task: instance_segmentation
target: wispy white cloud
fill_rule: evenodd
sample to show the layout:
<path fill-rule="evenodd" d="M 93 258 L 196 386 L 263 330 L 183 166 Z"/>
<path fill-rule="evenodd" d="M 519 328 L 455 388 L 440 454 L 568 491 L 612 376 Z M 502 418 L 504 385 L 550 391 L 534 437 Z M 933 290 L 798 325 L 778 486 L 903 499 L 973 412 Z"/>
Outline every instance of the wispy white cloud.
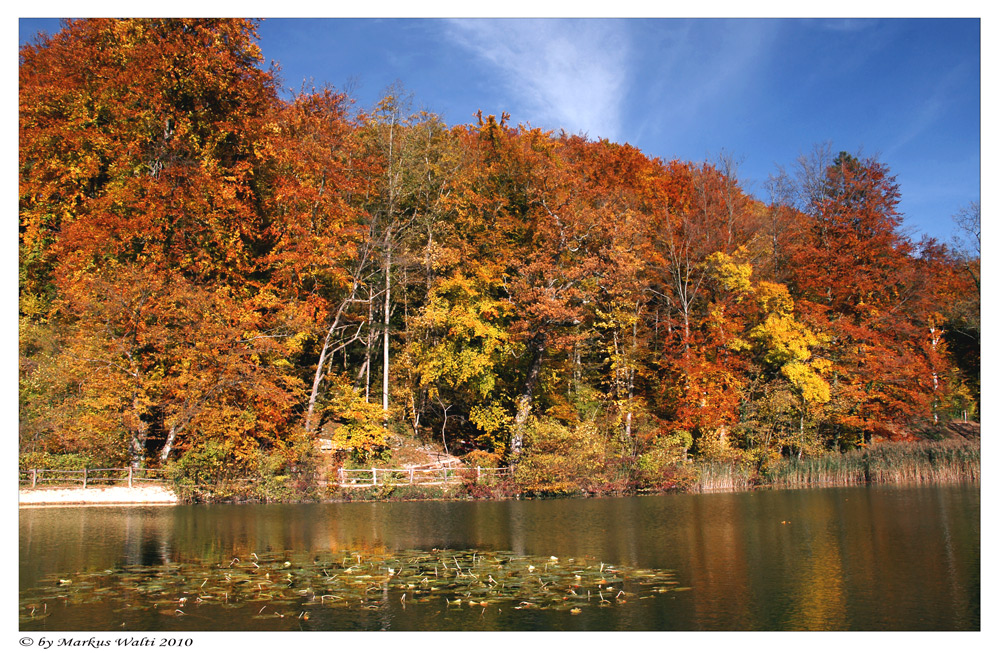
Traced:
<path fill-rule="evenodd" d="M 544 127 L 617 140 L 621 135 L 623 108 L 629 85 L 628 61 L 630 57 L 630 44 L 626 25 L 620 21 L 609 20 L 563 19 L 458 19 L 448 21 L 448 34 L 455 42 L 495 68 L 512 96 L 522 105 L 525 115 L 515 115 L 513 119 Z"/>
<path fill-rule="evenodd" d="M 919 103 L 914 102 L 909 113 L 896 117 L 895 121 L 899 129 L 895 141 L 885 154 L 894 155 L 910 143 L 935 127 L 940 121 L 945 119 L 956 95 L 961 92 L 964 85 L 963 81 L 969 77 L 970 66 L 963 63 L 954 67 L 930 89 L 927 89 L 928 93 L 921 98 Z"/>
<path fill-rule="evenodd" d="M 646 138 L 668 139 L 675 143 L 698 139 L 707 132 L 723 135 L 734 127 L 732 116 L 746 115 L 758 89 L 765 80 L 766 69 L 774 56 L 773 45 L 782 25 L 777 21 L 699 20 L 665 20 L 650 22 L 645 42 L 654 45 L 639 64 L 644 71 L 644 106 L 656 108 L 636 117 L 639 133 Z"/>

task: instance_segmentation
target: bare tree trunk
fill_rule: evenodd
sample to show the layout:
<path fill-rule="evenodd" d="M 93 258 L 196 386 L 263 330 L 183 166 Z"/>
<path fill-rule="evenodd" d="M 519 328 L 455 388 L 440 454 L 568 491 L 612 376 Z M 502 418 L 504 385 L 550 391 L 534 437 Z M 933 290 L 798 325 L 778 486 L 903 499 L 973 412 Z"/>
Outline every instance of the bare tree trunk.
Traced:
<path fill-rule="evenodd" d="M 938 424 L 939 420 L 938 409 L 939 403 L 938 398 L 939 380 L 936 370 L 932 370 L 933 394 L 933 415 L 934 423 Z M 930 326 L 930 332 L 932 349 L 936 354 L 940 338 L 939 331 L 933 326 Z"/>
<path fill-rule="evenodd" d="M 323 369 L 329 355 L 333 336 L 339 326 L 344 311 L 349 303 L 354 300 L 358 287 L 358 283 L 355 279 L 350 295 L 341 302 L 334 319 L 325 336 L 315 374 L 307 410 L 305 428 L 308 434 L 313 431 L 313 416 L 321 382 L 324 378 Z"/>
<path fill-rule="evenodd" d="M 353 385 L 355 391 L 360 391 L 362 382 L 366 380 L 366 375 L 367 373 L 369 360 L 366 357 L 358 371 L 355 378 L 354 387 Z"/>
<path fill-rule="evenodd" d="M 160 456 L 160 460 L 161 464 L 166 464 L 174 444 L 177 434 L 179 430 L 175 424 L 170 429 L 167 439 L 162 449 Z"/>
<path fill-rule="evenodd" d="M 148 432 L 148 426 L 146 422 L 141 419 L 141 412 L 139 402 L 138 395 L 133 395 L 133 406 L 138 424 L 132 435 L 131 441 L 129 444 L 130 463 L 133 469 L 140 469 L 142 465 Z"/>
<path fill-rule="evenodd" d="M 718 156 L 717 168 L 722 175 L 723 186 L 722 197 L 725 208 L 725 212 L 727 235 L 727 254 L 734 249 L 733 243 L 736 232 L 737 217 L 736 212 L 736 199 L 738 188 L 738 169 L 740 162 L 731 154 L 723 152 Z"/>
<path fill-rule="evenodd" d="M 687 302 L 683 303 L 682 302 L 684 327 L 684 347 L 685 357 L 689 356 L 690 342 L 690 308 Z"/>
<path fill-rule="evenodd" d="M 626 417 L 626 425 L 625 429 L 627 441 L 632 450 L 633 456 L 635 452 L 635 445 L 632 440 L 633 403 L 635 386 L 635 367 L 630 359 L 627 368 L 628 409 Z M 638 347 L 637 331 L 638 319 L 632 324 L 632 354 L 634 355 Z M 638 317 L 638 305 L 636 311 Z"/>
<path fill-rule="evenodd" d="M 391 229 L 386 235 L 387 245 L 385 260 L 385 291 L 383 325 L 383 364 L 382 404 L 384 413 L 383 426 L 388 428 L 389 394 L 389 375 L 390 367 L 389 334 L 390 310 L 391 256 L 391 246 L 388 242 L 391 236 Z"/>
<path fill-rule="evenodd" d="M 419 426 L 424 404 L 424 398 L 423 391 L 418 389 L 415 393 L 411 391 L 411 412 L 412 414 L 411 425 L 414 437 L 419 437 Z"/>
<path fill-rule="evenodd" d="M 368 317 L 369 331 L 366 340 L 364 368 L 365 398 L 366 403 L 370 401 L 371 373 L 372 350 L 373 342 L 376 338 L 377 331 L 374 326 L 374 318 L 373 311 L 374 299 L 369 288 L 369 296 L 368 301 L 369 313 Z"/>
<path fill-rule="evenodd" d="M 805 410 L 804 407 L 800 413 L 799 436 L 799 443 L 797 459 L 801 460 L 803 454 L 804 438 L 804 418 Z"/>
<path fill-rule="evenodd" d="M 516 402 L 516 411 L 514 429 L 511 440 L 510 453 L 513 458 L 517 458 L 521 452 L 526 424 L 531 411 L 533 395 L 539 379 L 542 359 L 545 349 L 547 339 L 544 333 L 538 332 L 529 342 L 529 349 L 532 357 L 522 391 Z"/>
<path fill-rule="evenodd" d="M 582 383 L 583 372 L 582 361 L 582 355 L 579 342 L 576 349 L 575 364 L 575 391 L 577 396 L 579 396 Z"/>
<path fill-rule="evenodd" d="M 442 441 L 446 455 L 450 453 L 447 445 L 446 436 L 446 429 L 448 418 L 448 411 L 451 407 L 451 405 L 445 406 L 444 402 L 440 400 L 440 394 L 438 394 L 438 402 L 442 409 L 443 413 L 443 420 L 441 432 Z"/>
<path fill-rule="evenodd" d="M 323 368 L 328 354 L 329 342 L 334 329 L 337 325 L 337 319 L 327 332 L 320 354 L 309 399 L 305 424 L 306 433 L 311 433 L 313 429 L 312 421 L 316 403 L 319 393 L 319 388 L 323 378 Z"/>

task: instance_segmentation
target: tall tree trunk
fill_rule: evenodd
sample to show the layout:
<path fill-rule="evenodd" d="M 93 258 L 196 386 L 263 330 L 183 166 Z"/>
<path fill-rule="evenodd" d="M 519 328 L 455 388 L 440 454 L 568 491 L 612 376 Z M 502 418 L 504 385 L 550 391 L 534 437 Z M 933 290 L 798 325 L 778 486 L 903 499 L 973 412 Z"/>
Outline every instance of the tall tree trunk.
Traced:
<path fill-rule="evenodd" d="M 170 429 L 167 439 L 161 451 L 160 458 L 161 464 L 165 464 L 167 461 L 171 452 L 179 430 L 175 424 Z"/>
<path fill-rule="evenodd" d="M 324 376 L 323 369 L 328 353 L 330 339 L 337 321 L 336 320 L 328 331 L 325 337 L 318 361 L 308 404 L 307 413 L 305 423 L 305 431 L 310 434 L 313 430 L 313 417 L 316 403 L 318 398 L 320 385 Z"/>
<path fill-rule="evenodd" d="M 388 242 L 391 236 L 391 229 L 386 235 L 387 245 L 385 260 L 385 292 L 383 326 L 383 364 L 382 403 L 384 413 L 383 426 L 388 428 L 389 394 L 389 375 L 390 367 L 389 334 L 390 310 L 391 256 L 391 246 Z"/>
<path fill-rule="evenodd" d="M 420 390 L 410 392 L 411 402 L 411 412 L 412 416 L 411 421 L 411 425 L 414 437 L 419 437 L 419 426 L 423 408 L 424 400 L 423 391 Z"/>
<path fill-rule="evenodd" d="M 369 328 L 365 343 L 365 360 L 363 365 L 364 373 L 364 394 L 366 402 L 370 402 L 371 374 L 372 352 L 374 340 L 377 340 L 377 329 L 375 328 L 373 308 L 374 304 L 374 296 L 372 295 L 371 288 L 369 288 L 368 307 L 368 322 Z"/>
<path fill-rule="evenodd" d="M 684 330 L 684 352 L 686 358 L 690 356 L 689 352 L 690 348 L 690 337 L 691 333 L 690 324 L 690 310 L 689 306 L 686 302 L 683 306 Z"/>
<path fill-rule="evenodd" d="M 797 459 L 801 460 L 803 455 L 804 439 L 804 420 L 805 408 L 803 407 L 800 412 L 799 429 L 799 443 Z"/>
<path fill-rule="evenodd" d="M 526 424 L 531 411 L 533 395 L 539 379 L 542 360 L 547 340 L 545 333 L 539 332 L 534 335 L 529 342 L 529 351 L 532 357 L 522 390 L 516 401 L 516 412 L 513 432 L 510 447 L 510 455 L 515 459 L 520 456 Z"/>
<path fill-rule="evenodd" d="M 939 420 L 938 410 L 939 404 L 938 398 L 939 382 L 937 371 L 932 369 L 933 395 L 932 407 L 934 424 L 938 424 Z M 940 332 L 934 326 L 930 326 L 930 331 L 932 350 L 936 355 L 938 347 L 940 339 Z M 932 368 L 937 361 L 932 361 Z"/>
<path fill-rule="evenodd" d="M 313 433 L 313 415 L 319 392 L 320 385 L 324 377 L 323 368 L 329 355 L 333 336 L 339 326 L 343 314 L 348 304 L 354 300 L 359 285 L 356 279 L 352 285 L 351 293 L 343 300 L 338 308 L 336 315 L 325 336 L 317 365 L 308 405 L 305 425 L 306 433 Z"/>
<path fill-rule="evenodd" d="M 444 402 L 440 398 L 440 394 L 437 394 L 438 402 L 443 412 L 443 419 L 441 431 L 441 436 L 445 454 L 450 454 L 447 444 L 446 435 L 446 429 L 448 418 L 448 412 L 452 405 L 445 406 Z"/>
<path fill-rule="evenodd" d="M 582 376 L 583 372 L 582 363 L 582 356 L 579 343 L 577 342 L 575 360 L 575 391 L 577 396 L 579 396 L 582 383 Z"/>
<path fill-rule="evenodd" d="M 631 358 L 636 354 L 638 347 L 637 329 L 638 323 L 637 319 L 632 325 L 632 335 L 631 352 L 626 370 L 627 372 L 627 389 L 628 407 L 625 426 L 626 440 L 634 456 L 636 446 L 632 439 L 633 404 L 635 388 L 635 376 L 636 370 Z M 638 317 L 638 306 L 636 306 L 636 313 Z"/>
<path fill-rule="evenodd" d="M 133 406 L 138 424 L 132 435 L 129 445 L 129 451 L 130 463 L 133 469 L 140 469 L 143 461 L 148 433 L 148 424 L 141 417 L 140 405 L 138 395 L 133 395 Z"/>

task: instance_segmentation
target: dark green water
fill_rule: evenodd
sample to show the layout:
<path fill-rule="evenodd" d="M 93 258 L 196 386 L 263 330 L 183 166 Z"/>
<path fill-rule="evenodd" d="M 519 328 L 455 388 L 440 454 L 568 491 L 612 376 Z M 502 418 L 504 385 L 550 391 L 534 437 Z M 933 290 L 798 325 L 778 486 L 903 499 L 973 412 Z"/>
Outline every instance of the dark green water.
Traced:
<path fill-rule="evenodd" d="M 20 510 L 20 629 L 64 631 L 351 630 L 980 630 L 980 489 L 970 486 L 820 489 L 729 494 L 491 502 L 451 502 L 218 506 L 30 508 Z M 154 600 L 119 593 L 130 581 L 117 578 L 119 571 L 168 576 L 203 565 L 222 575 L 232 559 L 289 560 L 295 567 L 343 557 L 346 550 L 390 560 L 398 552 L 438 548 L 550 558 L 590 560 L 627 569 L 672 570 L 679 591 L 652 592 L 626 585 L 628 601 L 600 603 L 595 596 L 575 610 L 517 608 L 519 601 L 489 601 L 486 606 L 450 605 L 438 594 L 419 602 L 388 585 L 359 602 L 317 605 L 305 596 L 279 604 L 265 599 L 230 603 L 162 598 Z M 107 581 L 100 600 L 74 601 L 86 583 L 59 583 L 98 573 Z"/>

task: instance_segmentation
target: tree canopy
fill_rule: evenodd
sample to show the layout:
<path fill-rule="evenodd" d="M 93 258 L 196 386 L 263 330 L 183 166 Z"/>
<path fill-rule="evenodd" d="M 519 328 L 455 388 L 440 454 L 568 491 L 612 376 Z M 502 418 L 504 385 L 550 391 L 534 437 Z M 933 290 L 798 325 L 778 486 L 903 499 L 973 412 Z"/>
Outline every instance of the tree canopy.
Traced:
<path fill-rule="evenodd" d="M 305 89 L 287 101 L 278 97 L 275 72 L 263 69 L 253 20 L 99 19 L 67 21 L 62 31 L 21 48 L 19 74 L 20 450 L 82 453 L 106 463 L 157 464 L 198 448 L 223 445 L 236 465 L 265 452 L 289 454 L 328 436 L 360 461 L 386 454 L 395 431 L 438 440 L 459 453 L 476 447 L 510 460 L 557 450 L 639 465 L 660 447 L 676 455 L 757 461 L 863 446 L 875 439 L 913 439 L 939 421 L 978 414 L 979 250 L 911 241 L 900 233 L 899 187 L 884 161 L 845 153 L 796 178 L 774 178 L 767 202 L 744 191 L 731 156 L 712 162 L 662 161 L 627 145 L 516 126 L 507 115 L 482 115 L 473 124 L 449 126 L 427 112 L 412 112 L 398 88 L 367 111 L 333 88 Z M 978 204 L 960 214 L 960 225 L 978 241 Z"/>

